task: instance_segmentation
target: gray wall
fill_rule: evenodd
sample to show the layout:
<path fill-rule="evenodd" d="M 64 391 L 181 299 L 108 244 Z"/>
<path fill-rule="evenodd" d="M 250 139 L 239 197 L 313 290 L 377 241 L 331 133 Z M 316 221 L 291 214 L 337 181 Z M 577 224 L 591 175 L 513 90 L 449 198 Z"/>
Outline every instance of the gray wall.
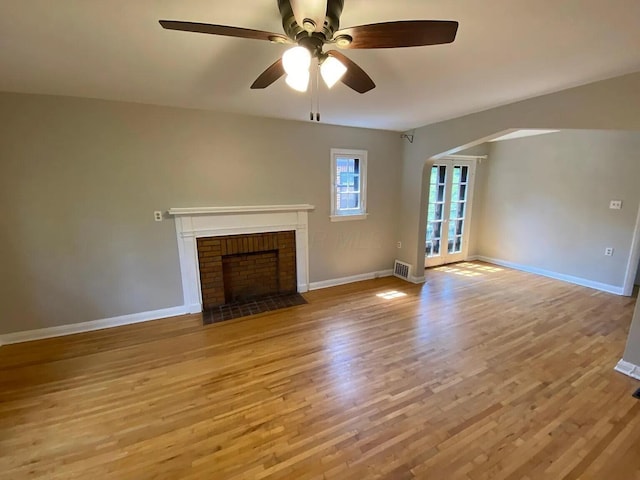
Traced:
<path fill-rule="evenodd" d="M 474 210 L 479 223 L 476 241 L 476 252 L 480 255 L 618 287 L 623 286 L 640 198 L 637 186 L 640 179 L 640 133 L 576 130 L 490 143 L 488 160 L 485 164 L 486 173 L 475 186 L 481 197 L 479 208 Z M 609 210 L 609 201 L 614 199 L 624 201 L 622 210 Z M 605 247 L 614 247 L 614 256 L 604 256 Z"/>
<path fill-rule="evenodd" d="M 152 211 L 176 207 L 311 203 L 317 207 L 309 216 L 310 278 L 312 282 L 391 268 L 396 255 L 397 187 L 400 182 L 401 140 L 398 133 L 153 106 L 49 96 L 0 94 L 0 200 L 3 206 L 0 260 L 2 275 L 0 282 L 0 334 L 85 321 L 176 306 L 183 304 L 174 221 L 153 222 Z M 330 223 L 330 151 L 332 147 L 368 149 L 368 220 Z"/>

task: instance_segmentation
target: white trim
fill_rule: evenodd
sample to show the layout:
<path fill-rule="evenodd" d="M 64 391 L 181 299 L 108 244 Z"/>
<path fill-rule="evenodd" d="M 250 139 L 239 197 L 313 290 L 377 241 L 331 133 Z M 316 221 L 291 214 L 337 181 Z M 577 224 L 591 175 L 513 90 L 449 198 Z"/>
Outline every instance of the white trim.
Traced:
<path fill-rule="evenodd" d="M 102 319 L 85 322 L 38 329 L 11 333 L 0 335 L 0 345 L 18 343 L 35 340 L 86 332 L 104 329 L 154 320 L 181 315 L 188 314 L 186 306 L 178 306 L 157 310 L 137 313 Z"/>
<path fill-rule="evenodd" d="M 415 276 L 411 275 L 408 279 L 411 283 L 418 284 L 425 283 L 426 279 L 426 277 L 424 276 Z"/>
<path fill-rule="evenodd" d="M 394 270 L 390 269 L 389 270 L 385 270 L 356 275 L 334 279 L 315 282 L 311 282 L 309 285 L 309 290 L 316 290 L 336 286 L 372 279 L 392 276 Z"/>
<path fill-rule="evenodd" d="M 333 218 L 342 217 L 350 217 L 343 220 L 351 219 L 357 220 L 366 218 L 367 212 L 367 186 L 368 150 L 331 148 L 330 151 L 331 157 L 330 168 L 331 166 L 330 177 L 331 221 L 342 221 L 343 219 L 336 220 Z M 339 213 L 336 204 L 336 171 L 337 167 L 336 160 L 337 157 L 351 157 L 360 159 L 359 186 L 359 198 L 360 208 L 356 210 L 353 214 Z"/>
<path fill-rule="evenodd" d="M 311 211 L 315 208 L 312 204 L 298 204 L 296 205 L 270 205 L 248 206 L 209 207 L 175 208 L 169 208 L 168 213 L 175 216 L 184 215 L 188 216 L 204 214 L 208 215 L 241 213 L 274 212 Z"/>
<path fill-rule="evenodd" d="M 208 207 L 179 209 L 173 208 L 168 211 L 175 216 L 176 232 L 183 292 L 184 304 L 189 313 L 197 313 L 202 311 L 201 287 L 197 251 L 197 238 L 244 234 L 286 231 L 295 231 L 297 284 L 299 292 L 305 292 L 309 289 L 308 230 L 308 211 L 314 207 L 307 204 L 300 205 L 272 205 L 245 207 Z"/>
<path fill-rule="evenodd" d="M 613 369 L 617 371 L 640 381 L 640 366 L 631 363 L 621 359 L 618 363 Z"/>
<path fill-rule="evenodd" d="M 495 142 L 514 139 L 547 134 L 559 132 L 561 130 L 540 129 L 517 129 L 505 134 L 489 140 L 491 142 Z"/>
<path fill-rule="evenodd" d="M 452 155 L 447 155 L 443 157 L 439 158 L 439 160 L 448 160 L 446 159 L 455 160 L 483 160 L 488 158 L 488 156 L 486 155 L 458 155 L 454 154 Z"/>
<path fill-rule="evenodd" d="M 344 214 L 340 215 L 331 215 L 330 218 L 331 222 L 336 222 L 354 220 L 365 220 L 368 216 L 367 212 L 362 214 L 358 214 L 348 215 Z"/>
<path fill-rule="evenodd" d="M 630 249 L 629 258 L 626 269 L 623 286 L 623 295 L 628 297 L 632 295 L 639 262 L 640 262 L 640 207 L 638 209 L 635 226 Z"/>
<path fill-rule="evenodd" d="M 623 288 L 618 286 L 607 284 L 573 276 L 519 264 L 504 260 L 478 255 L 477 256 L 469 257 L 467 261 L 477 260 L 497 265 L 543 276 L 594 289 L 618 295 L 623 295 Z"/>

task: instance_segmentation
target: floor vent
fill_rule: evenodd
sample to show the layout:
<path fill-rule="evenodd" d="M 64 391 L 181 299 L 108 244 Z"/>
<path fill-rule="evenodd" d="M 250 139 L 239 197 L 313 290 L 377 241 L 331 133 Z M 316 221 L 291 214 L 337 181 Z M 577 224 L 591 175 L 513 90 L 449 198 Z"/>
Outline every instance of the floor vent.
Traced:
<path fill-rule="evenodd" d="M 410 265 L 400 261 L 396 260 L 395 259 L 394 270 L 394 276 L 407 280 L 409 279 L 409 278 L 411 267 Z"/>

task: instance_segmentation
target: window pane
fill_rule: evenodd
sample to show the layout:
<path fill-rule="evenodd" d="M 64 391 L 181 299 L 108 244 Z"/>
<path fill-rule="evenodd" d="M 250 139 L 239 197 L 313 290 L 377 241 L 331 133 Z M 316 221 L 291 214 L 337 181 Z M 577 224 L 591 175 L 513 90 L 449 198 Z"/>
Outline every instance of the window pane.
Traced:
<path fill-rule="evenodd" d="M 438 179 L 438 175 L 439 167 L 437 166 L 433 166 L 431 170 L 430 180 L 430 184 L 436 184 Z"/>
<path fill-rule="evenodd" d="M 452 183 L 451 197 L 452 201 L 456 201 L 459 197 L 460 193 L 460 184 L 454 183 L 453 185 Z"/>
<path fill-rule="evenodd" d="M 456 236 L 448 241 L 448 253 L 452 254 L 453 253 L 457 253 L 461 252 L 462 241 L 462 237 L 460 236 Z"/>
<path fill-rule="evenodd" d="M 468 180 L 467 181 L 468 175 L 468 168 L 467 166 L 463 166 L 462 168 L 461 181 L 466 183 Z"/>
<path fill-rule="evenodd" d="M 432 223 L 433 233 L 433 238 L 439 239 L 441 236 L 441 232 L 442 222 L 434 222 Z"/>
<path fill-rule="evenodd" d="M 434 204 L 435 211 L 435 215 L 434 219 L 437 220 L 442 220 L 443 218 L 443 204 L 439 203 L 438 204 Z"/>
<path fill-rule="evenodd" d="M 454 166 L 453 173 L 453 180 L 452 178 L 453 183 L 459 183 L 461 175 L 460 168 L 459 166 Z"/>
<path fill-rule="evenodd" d="M 438 239 L 433 242 L 433 249 L 432 256 L 439 256 L 440 254 L 440 240 Z"/>
<path fill-rule="evenodd" d="M 459 202 L 453 203 L 452 201 L 450 211 L 450 215 L 449 219 L 453 219 L 464 218 L 465 211 L 465 207 L 466 203 L 464 202 Z"/>

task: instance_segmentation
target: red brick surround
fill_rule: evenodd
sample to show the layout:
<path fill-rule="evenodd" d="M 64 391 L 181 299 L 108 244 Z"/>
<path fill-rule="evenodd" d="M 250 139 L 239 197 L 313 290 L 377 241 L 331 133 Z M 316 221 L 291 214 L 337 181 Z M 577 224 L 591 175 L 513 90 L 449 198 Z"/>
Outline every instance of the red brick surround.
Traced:
<path fill-rule="evenodd" d="M 293 293 L 297 291 L 295 231 L 197 238 L 197 248 L 202 292 L 203 308 L 209 308 L 250 297 L 278 293 Z"/>

